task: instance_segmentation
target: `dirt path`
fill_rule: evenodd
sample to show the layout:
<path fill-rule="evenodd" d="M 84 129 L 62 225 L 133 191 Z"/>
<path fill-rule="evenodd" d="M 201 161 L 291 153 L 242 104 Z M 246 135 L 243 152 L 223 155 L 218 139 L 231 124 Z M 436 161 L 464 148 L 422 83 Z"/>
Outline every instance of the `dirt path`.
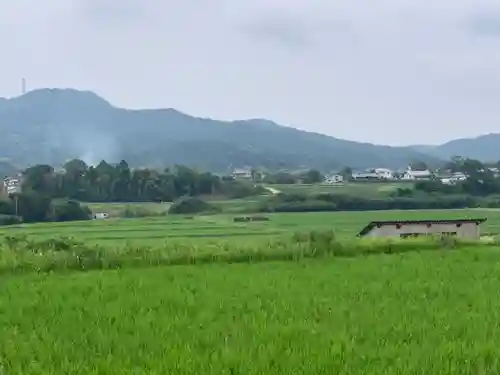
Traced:
<path fill-rule="evenodd" d="M 271 194 L 276 195 L 281 193 L 281 191 L 277 189 L 271 187 L 265 186 L 265 189 L 268 190 Z"/>

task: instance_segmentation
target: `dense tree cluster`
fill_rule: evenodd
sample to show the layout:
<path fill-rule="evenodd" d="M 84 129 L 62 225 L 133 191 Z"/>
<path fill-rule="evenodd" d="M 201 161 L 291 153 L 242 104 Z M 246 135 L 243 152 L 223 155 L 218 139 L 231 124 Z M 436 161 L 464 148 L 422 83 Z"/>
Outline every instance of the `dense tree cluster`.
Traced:
<path fill-rule="evenodd" d="M 474 196 L 484 196 L 496 194 L 500 194 L 500 178 L 495 170 L 490 166 L 484 164 L 477 160 L 455 157 L 447 163 L 443 169 L 450 173 L 461 173 L 464 179 L 445 183 L 441 179 L 436 179 L 429 181 L 420 181 L 415 184 L 415 190 L 433 194 L 464 194 Z"/>
<path fill-rule="evenodd" d="M 87 220 L 91 218 L 91 211 L 85 206 L 74 200 L 62 199 L 54 199 L 32 191 L 26 192 L 0 200 L 0 225 L 14 224 L 23 222 L 28 223 L 48 221 L 57 222 L 79 220 Z"/>
<path fill-rule="evenodd" d="M 364 197 L 335 194 L 321 194 L 315 195 L 293 194 L 281 194 L 270 199 L 260 207 L 260 212 L 309 212 L 332 211 L 356 211 L 379 210 L 407 210 L 430 209 L 455 209 L 471 207 L 476 207 L 481 203 L 472 197 L 462 196 L 438 197 L 405 197 L 383 198 L 368 198 Z M 500 203 L 491 201 L 489 205 L 494 206 Z"/>
<path fill-rule="evenodd" d="M 221 178 L 210 173 L 200 173 L 183 166 L 177 166 L 172 170 L 159 171 L 151 169 L 131 169 L 125 161 L 112 165 L 104 161 L 95 167 L 86 165 L 82 160 L 75 159 L 66 163 L 61 171 L 55 170 L 52 166 L 40 164 L 30 167 L 23 172 L 22 192 L 0 199 L 0 225 L 10 224 L 21 222 L 86 220 L 91 218 L 90 210 L 78 202 L 150 202 L 173 201 L 181 197 L 192 197 L 208 195 L 223 195 L 230 198 L 239 198 L 262 193 L 263 189 L 252 184 Z M 179 212 L 183 210 L 193 210 L 191 200 L 179 200 L 174 207 L 179 207 Z"/>
<path fill-rule="evenodd" d="M 146 168 L 140 169 L 131 169 L 125 160 L 114 166 L 104 161 L 96 166 L 87 166 L 82 160 L 74 159 L 65 164 L 62 172 L 55 171 L 53 167 L 46 165 L 38 165 L 28 168 L 24 173 L 24 182 L 23 189 L 27 191 L 34 191 L 52 198 L 66 198 L 89 202 L 113 202 L 172 201 L 181 196 L 194 196 L 219 194 L 231 197 L 242 197 L 255 194 L 261 191 L 251 184 L 230 180 L 225 180 L 210 173 L 201 173 L 183 166 L 176 166 L 173 170 L 168 169 L 161 171 Z"/>

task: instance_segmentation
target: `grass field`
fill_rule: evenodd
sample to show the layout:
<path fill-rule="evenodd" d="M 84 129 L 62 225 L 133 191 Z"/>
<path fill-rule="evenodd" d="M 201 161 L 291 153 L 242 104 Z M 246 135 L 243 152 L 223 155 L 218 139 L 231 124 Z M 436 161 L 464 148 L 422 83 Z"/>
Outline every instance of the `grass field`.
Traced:
<path fill-rule="evenodd" d="M 284 193 L 316 194 L 325 193 L 343 194 L 367 197 L 387 197 L 398 188 L 411 188 L 414 184 L 411 182 L 385 182 L 381 183 L 377 182 L 360 182 L 356 183 L 345 183 L 328 185 L 324 184 L 310 185 L 310 184 L 278 185 L 270 185 L 272 188 Z"/>
<path fill-rule="evenodd" d="M 166 213 L 171 204 L 169 203 L 156 203 L 143 202 L 139 203 L 85 203 L 90 209 L 94 214 L 97 213 L 103 212 L 107 213 L 111 216 L 117 217 L 122 215 L 124 211 L 128 208 L 132 210 L 136 210 L 138 209 L 149 212 L 154 216 L 158 214 Z"/>
<path fill-rule="evenodd" d="M 333 374 L 450 374 L 497 374 L 500 367 L 500 293 L 500 250 L 465 250 L 413 253 L 326 261 L 280 262 L 251 265 L 214 265 L 9 277 L 3 277 L 0 297 L 0 374 L 137 374 L 298 374 L 302 375 Z"/>
<path fill-rule="evenodd" d="M 405 240 L 394 246 L 353 240 L 356 234 L 370 220 L 487 217 L 482 233 L 500 235 L 500 210 L 459 210 L 350 212 L 271 214 L 268 222 L 234 223 L 234 215 L 183 217 L 171 215 L 137 219 L 116 219 L 81 222 L 47 223 L 3 227 L 0 232 L 4 239 L 0 246 L 0 374 L 183 374 L 295 374 L 299 375 L 334 374 L 398 375 L 403 374 L 498 374 L 500 367 L 500 293 L 500 249 L 498 245 L 464 244 L 453 247 L 421 241 Z M 30 244 L 9 247 L 9 239 L 19 234 L 40 242 L 65 235 L 103 248 L 42 249 Z M 305 243 L 289 241 L 295 232 L 333 229 L 339 241 Z M 254 246 L 256 253 L 239 252 L 239 246 Z M 152 251 L 127 245 L 152 245 Z M 99 271 L 69 272 L 73 269 L 87 270 L 113 268 Z M 289 239 L 282 242 L 268 242 L 279 238 Z"/>
<path fill-rule="evenodd" d="M 343 194 L 367 197 L 387 197 L 398 188 L 408 188 L 412 186 L 412 182 L 374 183 L 348 183 L 332 185 L 324 185 L 320 184 L 312 185 L 305 184 L 283 185 L 266 185 L 270 195 L 281 192 L 286 193 L 313 194 L 328 193 Z M 86 203 L 93 213 L 104 212 L 108 213 L 112 217 L 122 217 L 125 210 L 147 212 L 152 216 L 160 215 L 167 212 L 172 203 L 149 203 Z M 255 211 L 266 200 L 267 196 L 263 195 L 239 199 L 221 199 L 221 197 L 201 197 L 205 200 L 210 202 L 221 209 L 225 213 L 237 213 Z"/>
<path fill-rule="evenodd" d="M 489 219 L 483 226 L 483 232 L 494 235 L 500 234 L 500 210 L 463 210 L 399 211 L 383 211 L 304 213 L 270 214 L 268 222 L 234 223 L 234 215 L 197 216 L 188 218 L 170 215 L 166 216 L 136 219 L 119 219 L 99 220 L 84 222 L 44 223 L 4 227 L 0 229 L 0 234 L 11 235 L 22 234 L 41 239 L 57 236 L 66 236 L 93 243 L 114 245 L 126 243 L 141 245 L 161 245 L 165 242 L 178 241 L 201 241 L 205 242 L 226 241 L 246 243 L 284 236 L 290 236 L 295 232 L 314 230 L 334 230 L 338 238 L 345 239 L 353 238 L 370 220 L 413 219 L 438 219 L 472 217 L 485 217 Z"/>

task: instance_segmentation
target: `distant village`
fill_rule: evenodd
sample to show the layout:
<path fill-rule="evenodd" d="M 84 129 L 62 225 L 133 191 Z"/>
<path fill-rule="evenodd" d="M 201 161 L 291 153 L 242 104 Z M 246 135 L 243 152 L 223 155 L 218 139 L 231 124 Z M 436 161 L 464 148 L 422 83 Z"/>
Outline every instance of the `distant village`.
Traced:
<path fill-rule="evenodd" d="M 345 182 L 397 182 L 431 180 L 437 180 L 446 185 L 453 185 L 460 181 L 465 181 L 468 177 L 464 172 L 454 172 L 444 169 L 429 170 L 431 169 L 413 169 L 409 165 L 406 169 L 394 170 L 386 168 L 372 168 L 360 171 L 351 171 L 348 167 L 339 172 L 334 172 L 324 175 L 320 175 L 316 182 L 327 185 L 341 184 Z M 264 171 L 250 167 L 234 168 L 229 176 L 221 176 L 224 178 L 229 178 L 242 181 L 265 182 L 267 176 L 284 174 L 289 176 L 288 183 L 295 184 L 308 184 L 307 180 L 304 176 L 310 169 L 302 170 L 271 172 Z M 21 173 L 14 176 L 4 178 L 3 183 L 0 189 L 0 194 L 5 194 L 9 195 L 21 192 L 22 182 L 23 178 Z M 495 167 L 491 167 L 487 169 L 492 172 L 495 177 L 500 177 L 500 169 Z M 64 173 L 64 169 L 57 169 L 55 173 Z"/>
<path fill-rule="evenodd" d="M 347 182 L 366 182 L 371 181 L 375 182 L 394 181 L 411 181 L 434 180 L 438 180 L 447 185 L 452 185 L 456 183 L 467 179 L 467 175 L 461 172 L 452 172 L 449 170 L 440 169 L 432 170 L 426 169 L 416 170 L 409 166 L 403 170 L 393 170 L 386 168 L 373 168 L 360 171 L 348 171 L 336 172 L 325 175 L 322 184 L 337 184 Z M 259 179 L 265 179 L 265 172 L 256 172 L 252 167 L 246 167 L 233 169 L 232 176 L 235 180 L 255 180 L 256 173 Z M 303 183 L 300 171 L 290 172 L 289 173 L 298 177 L 293 181 L 297 184 Z M 497 168 L 488 168 L 497 178 L 500 174 L 500 170 Z"/>

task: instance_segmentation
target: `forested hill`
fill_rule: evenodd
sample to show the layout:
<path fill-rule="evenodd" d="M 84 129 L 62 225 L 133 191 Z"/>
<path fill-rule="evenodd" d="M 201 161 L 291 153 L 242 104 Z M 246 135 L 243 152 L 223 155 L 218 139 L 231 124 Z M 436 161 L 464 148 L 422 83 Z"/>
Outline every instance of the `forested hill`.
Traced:
<path fill-rule="evenodd" d="M 226 171 L 231 167 L 249 166 L 271 168 L 269 169 L 311 167 L 326 170 L 348 166 L 355 168 L 374 167 L 401 167 L 417 159 L 431 164 L 438 159 L 409 147 L 396 147 L 380 146 L 343 140 L 278 125 L 270 121 L 258 119 L 228 122 L 192 117 L 172 109 L 142 110 L 129 110 L 115 107 L 94 93 L 65 89 L 40 89 L 12 99 L 0 99 L 0 157 L 9 159 L 16 164 L 24 166 L 39 163 L 58 165 L 69 159 L 79 158 L 96 165 L 102 159 L 113 161 L 125 159 L 133 166 L 162 167 L 177 164 L 218 172 Z"/>
<path fill-rule="evenodd" d="M 454 156 L 463 156 L 489 162 L 500 161 L 500 134 L 493 133 L 471 138 L 456 139 L 437 146 L 413 146 L 416 150 L 444 159 L 449 159 Z"/>

